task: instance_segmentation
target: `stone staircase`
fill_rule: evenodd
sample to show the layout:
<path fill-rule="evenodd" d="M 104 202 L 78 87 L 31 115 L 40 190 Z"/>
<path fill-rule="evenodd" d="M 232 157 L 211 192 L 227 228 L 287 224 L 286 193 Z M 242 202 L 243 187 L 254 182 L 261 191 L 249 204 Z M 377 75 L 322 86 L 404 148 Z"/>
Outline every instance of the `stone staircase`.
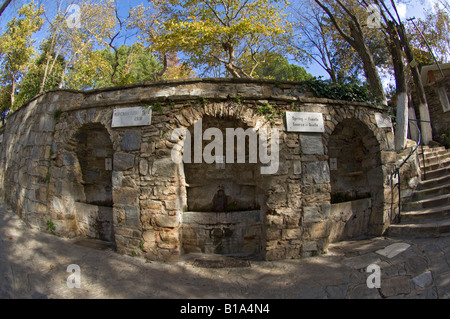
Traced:
<path fill-rule="evenodd" d="M 422 180 L 413 194 L 410 202 L 402 204 L 401 219 L 401 223 L 390 225 L 386 234 L 393 237 L 400 236 L 438 236 L 445 233 L 450 233 L 450 150 L 447 150 L 443 147 L 438 147 L 432 148 L 423 146 L 424 158 L 419 153 L 420 167 L 422 171 Z M 425 161 L 425 178 L 424 176 L 424 160 Z"/>

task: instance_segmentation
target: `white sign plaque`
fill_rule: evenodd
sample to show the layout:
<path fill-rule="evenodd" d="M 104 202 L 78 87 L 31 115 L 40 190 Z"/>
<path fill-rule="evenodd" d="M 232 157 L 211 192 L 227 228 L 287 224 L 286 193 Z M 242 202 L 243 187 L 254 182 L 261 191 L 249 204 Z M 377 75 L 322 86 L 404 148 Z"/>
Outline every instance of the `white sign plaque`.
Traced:
<path fill-rule="evenodd" d="M 320 133 L 324 132 L 324 126 L 323 117 L 322 113 L 302 112 L 286 112 L 287 131 L 294 132 L 320 132 Z"/>
<path fill-rule="evenodd" d="M 378 127 L 381 128 L 386 128 L 384 127 L 390 128 L 392 127 L 391 116 L 379 113 L 378 113 L 375 114 L 375 119 Z"/>
<path fill-rule="evenodd" d="M 114 109 L 111 126 L 114 127 L 139 126 L 145 126 L 151 124 L 151 118 L 152 110 L 145 107 L 130 107 L 128 108 L 124 108 Z"/>

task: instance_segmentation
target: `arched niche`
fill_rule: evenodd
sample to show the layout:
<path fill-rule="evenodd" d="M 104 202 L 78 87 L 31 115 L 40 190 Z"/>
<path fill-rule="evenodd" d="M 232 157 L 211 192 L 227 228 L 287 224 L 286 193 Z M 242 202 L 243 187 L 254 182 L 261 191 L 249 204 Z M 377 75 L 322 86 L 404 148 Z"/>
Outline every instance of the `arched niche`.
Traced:
<path fill-rule="evenodd" d="M 263 218 L 261 208 L 264 204 L 264 192 L 261 186 L 263 177 L 260 173 L 261 164 L 253 156 L 258 143 L 258 133 L 241 121 L 230 117 L 220 118 L 212 116 L 205 116 L 188 128 L 189 136 L 185 138 L 183 154 L 190 153 L 190 160 L 185 157 L 183 162 L 186 185 L 187 209 L 183 214 L 183 220 L 182 243 L 184 252 L 208 253 L 259 258 L 262 250 L 263 242 Z M 204 158 L 205 154 L 214 156 L 224 156 L 223 163 L 207 163 Z M 221 139 L 222 154 L 215 153 L 216 149 L 209 149 L 216 138 Z M 231 130 L 245 133 L 239 137 L 234 137 L 234 147 L 229 146 Z M 227 145 L 232 152 L 233 162 L 226 158 Z M 195 162 L 195 154 L 201 151 L 201 162 Z M 243 156 L 239 156 L 238 144 L 242 145 Z M 214 136 L 207 138 L 209 129 L 213 129 Z M 201 145 L 194 142 L 199 137 Z M 238 163 L 238 157 L 243 159 L 243 163 Z M 187 143 L 186 138 L 191 138 Z"/>
<path fill-rule="evenodd" d="M 328 141 L 328 151 L 330 167 L 331 201 L 331 217 L 334 221 L 330 241 L 342 240 L 364 236 L 370 233 L 370 224 L 374 219 L 374 215 L 379 213 L 374 205 L 377 194 L 382 187 L 383 175 L 379 142 L 371 130 L 362 122 L 354 118 L 347 118 L 337 124 Z"/>
<path fill-rule="evenodd" d="M 84 125 L 79 128 L 69 141 L 67 151 L 65 155 L 68 171 L 70 189 L 74 190 L 73 195 L 76 225 L 80 236 L 97 239 L 114 243 L 113 209 L 112 182 L 112 160 L 114 151 L 110 136 L 106 128 L 101 123 L 90 123 Z"/>

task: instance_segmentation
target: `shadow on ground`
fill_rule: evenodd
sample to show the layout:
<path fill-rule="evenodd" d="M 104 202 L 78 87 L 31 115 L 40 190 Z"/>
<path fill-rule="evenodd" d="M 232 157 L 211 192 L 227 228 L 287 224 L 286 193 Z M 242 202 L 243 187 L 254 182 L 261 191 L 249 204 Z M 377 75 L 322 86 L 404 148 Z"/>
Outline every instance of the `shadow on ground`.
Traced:
<path fill-rule="evenodd" d="M 414 246 L 400 258 L 388 260 L 374 252 L 400 240 L 382 238 L 331 245 L 327 255 L 299 260 L 265 261 L 251 261 L 250 265 L 224 268 L 204 267 L 199 256 L 185 256 L 182 261 L 174 263 L 148 262 L 141 258 L 119 255 L 109 248 L 94 242 L 77 239 L 71 240 L 62 238 L 30 228 L 2 202 L 0 208 L 0 298 L 227 298 L 376 298 L 389 297 L 412 298 L 448 298 L 450 294 L 450 237 L 437 241 L 426 241 L 419 247 Z M 368 289 L 366 282 L 369 274 L 365 271 L 368 265 L 374 263 L 380 264 L 382 271 L 382 289 Z M 81 274 L 81 288 L 68 288 L 67 283 L 68 276 L 67 267 L 72 264 L 80 265 Z M 432 268 L 434 283 L 419 290 L 412 281 L 415 275 Z M 420 249 L 435 253 L 434 261 Z"/>

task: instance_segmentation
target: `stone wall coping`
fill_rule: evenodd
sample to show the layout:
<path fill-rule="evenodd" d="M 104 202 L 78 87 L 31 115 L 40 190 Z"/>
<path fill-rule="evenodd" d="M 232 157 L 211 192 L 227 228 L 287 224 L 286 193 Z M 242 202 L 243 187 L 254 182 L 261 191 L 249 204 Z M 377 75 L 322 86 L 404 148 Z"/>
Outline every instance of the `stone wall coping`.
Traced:
<path fill-rule="evenodd" d="M 40 94 L 26 102 L 19 108 L 10 114 L 8 117 L 23 109 L 33 101 L 45 96 L 60 92 L 66 92 L 74 94 L 83 94 L 84 98 L 80 106 L 69 111 L 81 110 L 94 107 L 106 107 L 135 104 L 143 104 L 151 102 L 165 102 L 188 101 L 197 100 L 203 96 L 199 95 L 193 95 L 179 94 L 168 96 L 162 96 L 146 98 L 124 99 L 120 100 L 109 98 L 105 98 L 98 102 L 86 101 L 86 99 L 95 94 L 140 88 L 155 87 L 182 87 L 186 85 L 205 83 L 216 84 L 259 84 L 262 86 L 269 86 L 286 89 L 293 88 L 300 85 L 305 82 L 282 81 L 266 79 L 232 78 L 195 78 L 197 79 L 174 80 L 170 80 L 154 82 L 149 81 L 121 86 L 95 89 L 84 91 L 64 88 L 60 89 L 53 89 Z M 266 100 L 290 103 L 296 102 L 301 103 L 338 104 L 344 106 L 349 106 L 364 107 L 381 111 L 385 111 L 382 105 L 369 104 L 364 102 L 336 100 L 325 98 L 301 96 L 291 96 L 280 94 L 267 95 L 259 94 L 245 94 L 236 93 L 235 95 L 219 96 L 209 96 L 204 98 L 213 101 L 222 101 L 239 96 L 243 100 Z M 308 95 L 313 93 L 304 93 Z"/>

